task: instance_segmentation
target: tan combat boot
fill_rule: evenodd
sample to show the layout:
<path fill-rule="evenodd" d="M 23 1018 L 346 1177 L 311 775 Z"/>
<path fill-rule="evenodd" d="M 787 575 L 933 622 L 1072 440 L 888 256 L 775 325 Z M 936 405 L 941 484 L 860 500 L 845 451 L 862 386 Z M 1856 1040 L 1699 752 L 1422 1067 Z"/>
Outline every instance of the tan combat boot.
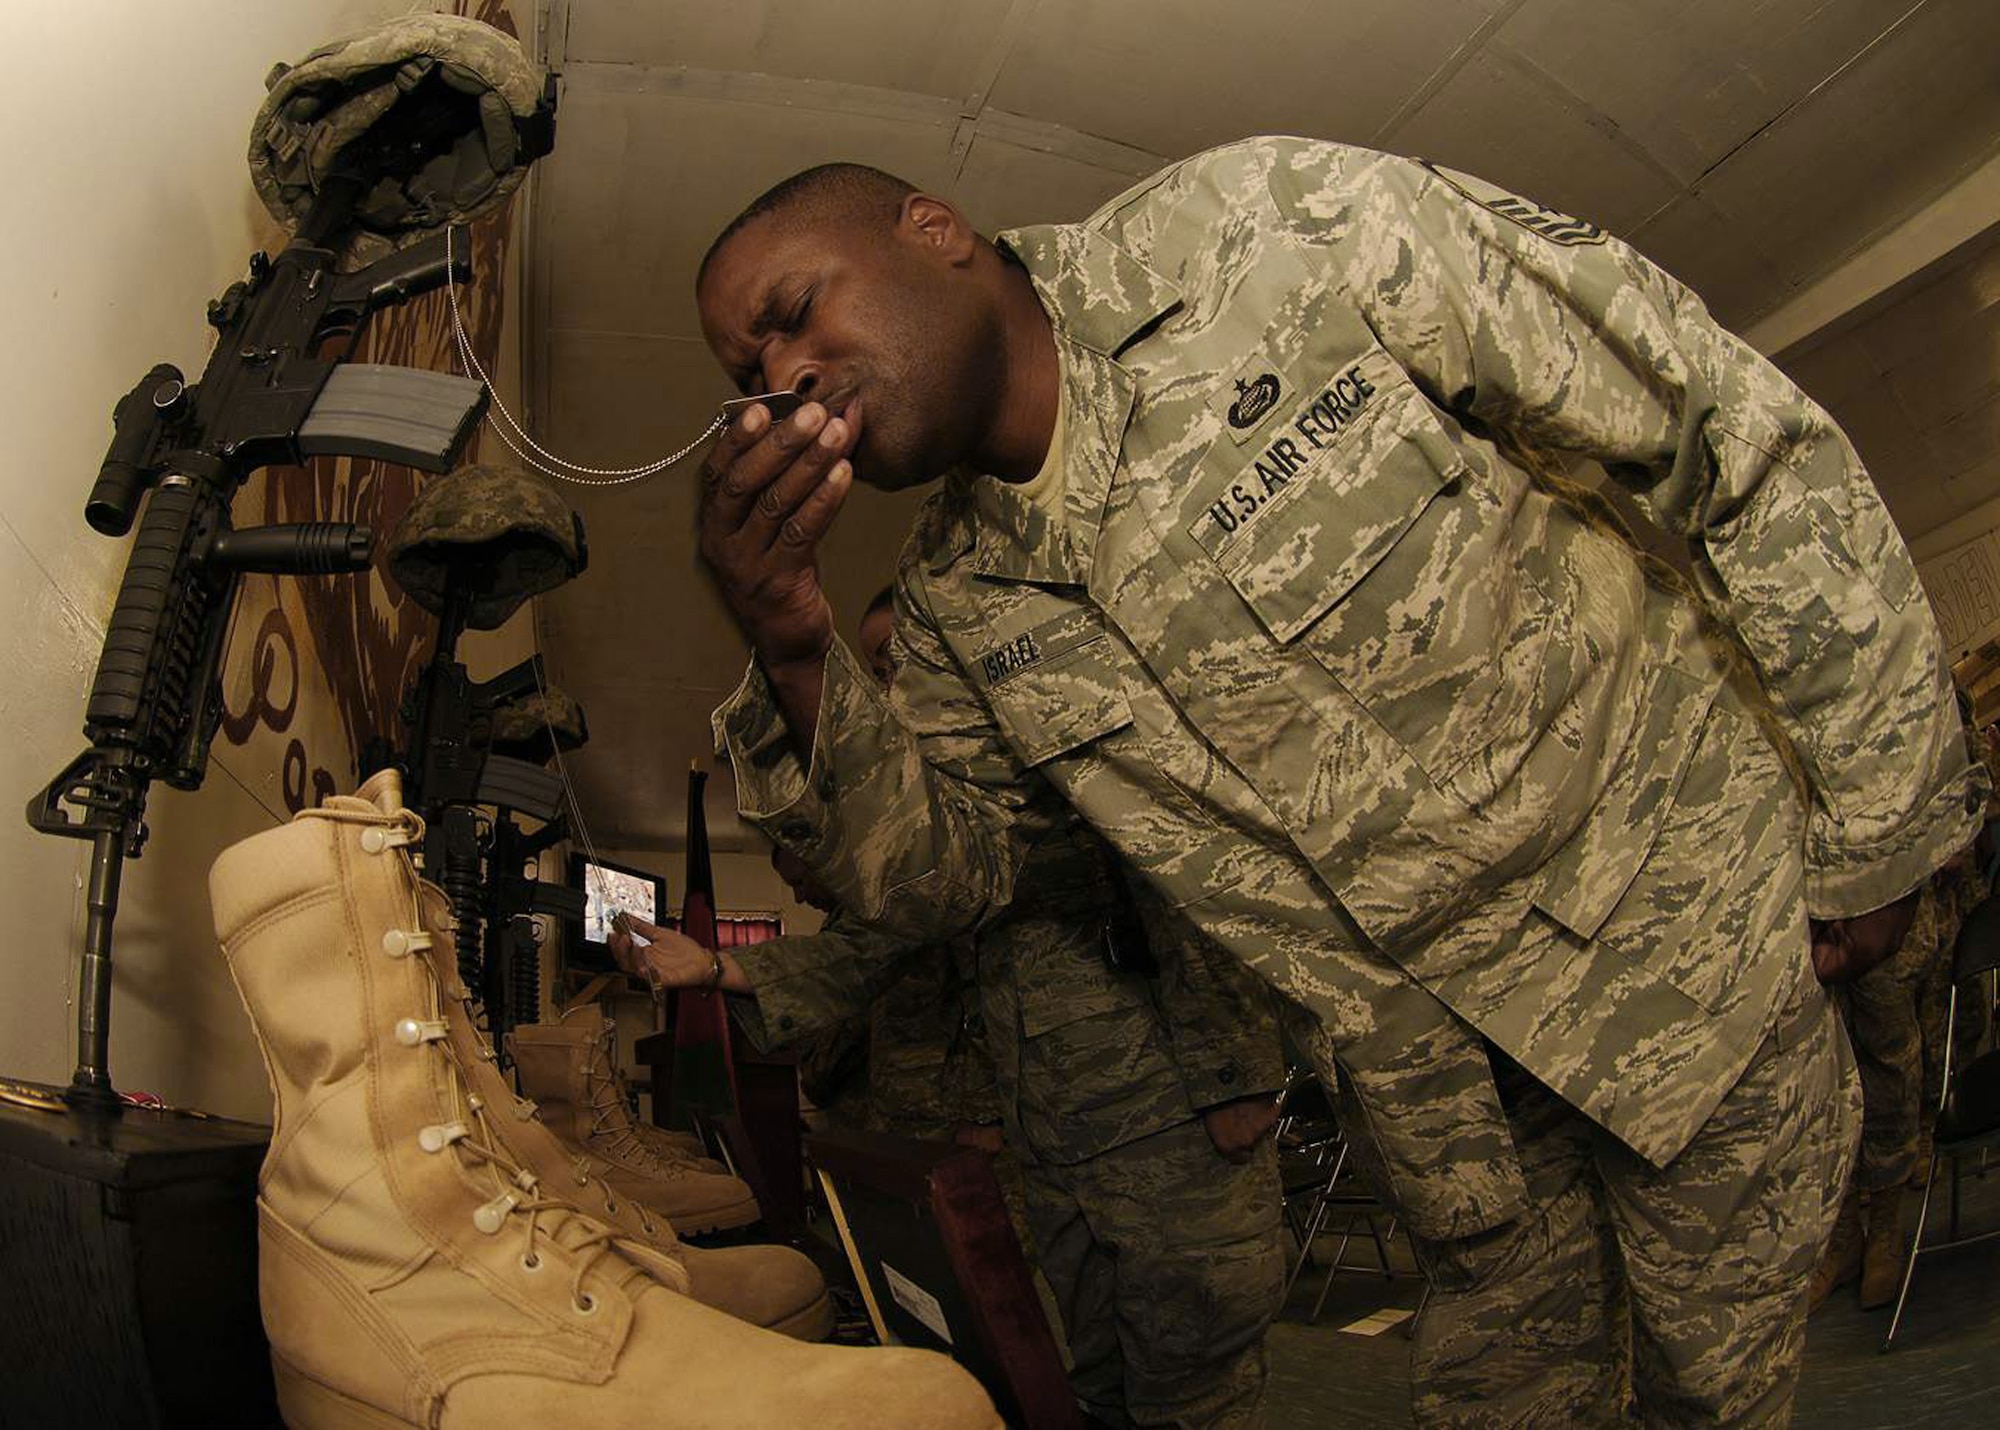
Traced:
<path fill-rule="evenodd" d="M 695 1300 L 755 1325 L 803 1340 L 821 1341 L 832 1332 L 836 1314 L 822 1274 L 809 1258 L 788 1246 L 758 1245 L 705 1249 L 680 1244 L 671 1225 L 629 1198 L 621 1199 L 606 1181 L 591 1174 L 589 1158 L 568 1151 L 541 1122 L 535 1103 L 516 1094 L 500 1072 L 491 1043 L 479 1027 L 471 996 L 458 977 L 448 900 L 436 886 L 424 882 L 420 888 L 423 934 L 411 940 L 413 954 L 427 959 L 442 992 L 449 1039 L 471 1091 L 491 1111 L 490 1129 L 514 1162 L 535 1175 L 542 1187 L 620 1232 L 616 1244 L 629 1253 L 639 1246 L 678 1262 L 686 1273 L 687 1291 Z M 401 807 L 393 771 L 384 771 L 360 792 L 390 814 Z"/>
<path fill-rule="evenodd" d="M 1862 1252 L 1861 1195 L 1857 1187 L 1850 1183 L 1841 1205 L 1836 1224 L 1821 1262 L 1816 1269 L 1809 1286 L 1808 1316 L 1817 1310 L 1834 1289 L 1853 1280 L 1860 1273 Z"/>
<path fill-rule="evenodd" d="M 643 1140 L 631 1115 L 608 1048 L 612 1030 L 594 1004 L 580 1004 L 554 1023 L 519 1025 L 508 1034 L 508 1044 L 523 1093 L 540 1106 L 543 1120 L 561 1140 L 590 1158 L 598 1175 L 687 1234 L 749 1225 L 760 1212 L 748 1184 L 732 1176 L 701 1171 L 688 1162 L 664 1158 Z"/>
<path fill-rule="evenodd" d="M 224 852 L 210 878 L 223 951 L 258 1034 L 274 1093 L 275 1129 L 260 1179 L 260 1290 L 283 1416 L 293 1430 L 420 1426 L 430 1430 L 513 1430 L 578 1423 L 609 1430 L 756 1430 L 777 1425 L 994 1427 L 1001 1423 L 975 1381 L 943 1358 L 921 1352 L 813 1347 L 750 1326 L 690 1299 L 685 1265 L 635 1244 L 555 1195 L 508 1154 L 495 1126 L 504 1114 L 472 1088 L 477 1076 L 459 1055 L 430 962 L 412 955 L 425 933 L 406 847 L 420 837 L 421 821 L 353 798 L 340 800 Z"/>
<path fill-rule="evenodd" d="M 1903 1241 L 1901 1217 L 1904 1184 L 1900 1181 L 1868 1193 L 1866 1237 L 1861 1250 L 1861 1280 L 1859 1299 L 1862 1309 L 1876 1309 L 1895 1300 L 1903 1269 Z"/>

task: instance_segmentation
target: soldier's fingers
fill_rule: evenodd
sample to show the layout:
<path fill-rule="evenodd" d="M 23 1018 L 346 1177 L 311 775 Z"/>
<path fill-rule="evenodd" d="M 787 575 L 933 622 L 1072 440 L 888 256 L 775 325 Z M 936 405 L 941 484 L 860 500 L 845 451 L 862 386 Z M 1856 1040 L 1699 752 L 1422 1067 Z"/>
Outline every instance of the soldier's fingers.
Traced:
<path fill-rule="evenodd" d="M 808 403 L 790 418 L 772 425 L 763 407 L 753 407 L 730 434 L 738 439 L 725 449 L 721 443 L 704 465 L 700 521 L 706 535 L 728 540 L 744 526 L 761 494 L 802 456 L 810 452 L 827 419 L 826 409 L 818 403 Z M 760 413 L 765 421 L 749 430 Z"/>
<path fill-rule="evenodd" d="M 836 463 L 843 461 L 854 436 L 850 424 L 837 418 L 825 424 L 813 442 L 777 478 L 761 489 L 741 528 L 741 540 L 752 550 L 765 550 L 793 545 L 800 534 L 790 519 L 824 490 L 826 480 Z"/>
<path fill-rule="evenodd" d="M 835 462 L 822 479 L 797 505 L 779 528 L 776 545 L 781 565 L 788 567 L 804 566 L 812 562 L 818 544 L 836 517 L 852 486 L 853 470 L 849 460 L 842 458 Z"/>

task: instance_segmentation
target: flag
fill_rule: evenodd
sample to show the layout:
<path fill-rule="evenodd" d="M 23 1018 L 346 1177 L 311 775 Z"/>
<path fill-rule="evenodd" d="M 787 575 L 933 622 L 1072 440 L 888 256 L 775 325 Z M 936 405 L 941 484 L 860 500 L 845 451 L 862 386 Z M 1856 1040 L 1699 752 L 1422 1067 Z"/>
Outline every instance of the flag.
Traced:
<path fill-rule="evenodd" d="M 683 990 L 675 1000 L 671 1121 L 680 1126 L 691 1126 L 695 1115 L 707 1120 L 734 1112 L 737 1101 L 726 997 L 721 991 Z M 681 932 L 712 952 L 717 948 L 715 896 L 703 796 L 707 773 L 696 766 L 689 774 L 686 857 Z"/>

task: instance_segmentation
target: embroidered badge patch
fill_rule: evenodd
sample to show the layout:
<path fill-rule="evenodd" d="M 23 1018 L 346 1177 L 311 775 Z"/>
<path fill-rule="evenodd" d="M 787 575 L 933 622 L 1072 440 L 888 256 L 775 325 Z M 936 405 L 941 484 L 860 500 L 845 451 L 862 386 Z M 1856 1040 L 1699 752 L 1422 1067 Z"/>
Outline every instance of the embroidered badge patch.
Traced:
<path fill-rule="evenodd" d="M 1226 424 L 1225 430 L 1238 445 L 1244 444 L 1275 412 L 1285 394 L 1284 382 L 1276 372 L 1264 368 L 1261 364 L 1241 370 L 1233 381 L 1233 390 L 1225 387 L 1212 399 L 1214 406 L 1220 410 Z"/>
<path fill-rule="evenodd" d="M 1604 229 L 1595 224 L 1536 203 L 1472 176 L 1424 160 L 1424 166 L 1452 188 L 1480 206 L 1552 242 L 1566 246 L 1579 246 L 1604 242 L 1607 235 Z"/>
<path fill-rule="evenodd" d="M 1248 431 L 1275 405 L 1281 394 L 1280 382 L 1276 375 L 1266 371 L 1252 383 L 1240 378 L 1235 381 L 1236 399 L 1228 409 L 1228 419 L 1232 428 L 1241 431 Z"/>

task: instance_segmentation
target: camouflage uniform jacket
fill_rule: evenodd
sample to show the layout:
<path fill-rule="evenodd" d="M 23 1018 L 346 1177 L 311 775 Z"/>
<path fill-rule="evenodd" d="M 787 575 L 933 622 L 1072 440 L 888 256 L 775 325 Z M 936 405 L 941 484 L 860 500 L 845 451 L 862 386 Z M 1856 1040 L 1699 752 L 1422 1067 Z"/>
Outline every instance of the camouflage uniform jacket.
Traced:
<path fill-rule="evenodd" d="M 1104 926 L 1123 900 L 1113 857 L 1087 829 L 1072 821 L 1040 841 L 1024 860 L 1011 907 L 975 934 L 944 945 L 921 945 L 838 915 L 819 933 L 740 948 L 735 954 L 756 991 L 755 1011 L 739 1015 L 758 1042 L 789 1041 L 872 1004 L 879 1034 L 884 998 L 894 1001 L 892 1056 L 905 1073 L 922 1063 L 942 1086 L 965 1082 L 966 1049 L 982 1043 L 1010 1141 L 1044 1163 L 1070 1165 L 1187 1120 L 1211 1105 L 1279 1088 L 1284 1071 L 1270 995 L 1234 958 L 1143 894 L 1135 906 L 1158 972 L 1114 969 L 1105 955 Z M 941 994 L 938 967 L 952 968 L 945 982 L 976 984 L 976 1001 L 953 1034 L 911 1005 L 924 989 Z"/>
<path fill-rule="evenodd" d="M 870 1127 L 917 1137 L 947 1136 L 956 1123 L 996 1123 L 1001 1115 L 974 977 L 971 936 L 927 946 L 873 939 L 852 915 L 836 910 L 817 933 L 785 937 L 733 951 L 759 995 L 755 1004 L 735 1004 L 738 1020 L 762 1046 L 795 1044 L 858 1024 L 865 1089 L 863 1121 Z"/>
<path fill-rule="evenodd" d="M 1310 140 L 1257 139 L 1193 157 L 1118 198 L 1082 225 L 1018 230 L 1000 241 L 1026 268 L 1055 327 L 1066 427 L 1060 519 L 991 477 L 954 475 L 924 509 L 900 570 L 898 678 L 885 703 L 843 646 L 833 648 L 810 766 L 801 762 L 759 671 L 715 714 L 744 808 L 872 920 L 913 931 L 973 923 L 1007 900 L 1024 833 L 1047 819 L 1051 785 L 1190 919 L 1317 1016 L 1382 1150 L 1395 1199 L 1420 1235 L 1462 1236 L 1518 1214 L 1525 1192 L 1480 1035 L 1656 1165 L 1673 1158 L 1740 1075 L 1798 976 L 1804 938 L 1746 927 L 1741 961 L 1678 967 L 1672 926 L 1621 926 L 1619 908 L 1670 813 L 1690 754 L 1711 720 L 1746 718 L 1688 603 L 1647 582 L 1629 549 L 1538 488 L 1491 438 L 1596 458 L 1662 526 L 1692 543 L 1706 604 L 1741 641 L 1811 784 L 1804 899 L 1823 918 L 1869 911 L 1914 888 L 1968 839 L 1985 794 L 1958 732 L 1936 631 L 1907 553 L 1854 452 L 1829 418 L 1668 275 L 1598 228 L 1417 162 Z M 1717 918 L 1700 868 L 1687 869 L 1677 919 Z M 1752 855 L 1759 814 L 1716 860 Z"/>

